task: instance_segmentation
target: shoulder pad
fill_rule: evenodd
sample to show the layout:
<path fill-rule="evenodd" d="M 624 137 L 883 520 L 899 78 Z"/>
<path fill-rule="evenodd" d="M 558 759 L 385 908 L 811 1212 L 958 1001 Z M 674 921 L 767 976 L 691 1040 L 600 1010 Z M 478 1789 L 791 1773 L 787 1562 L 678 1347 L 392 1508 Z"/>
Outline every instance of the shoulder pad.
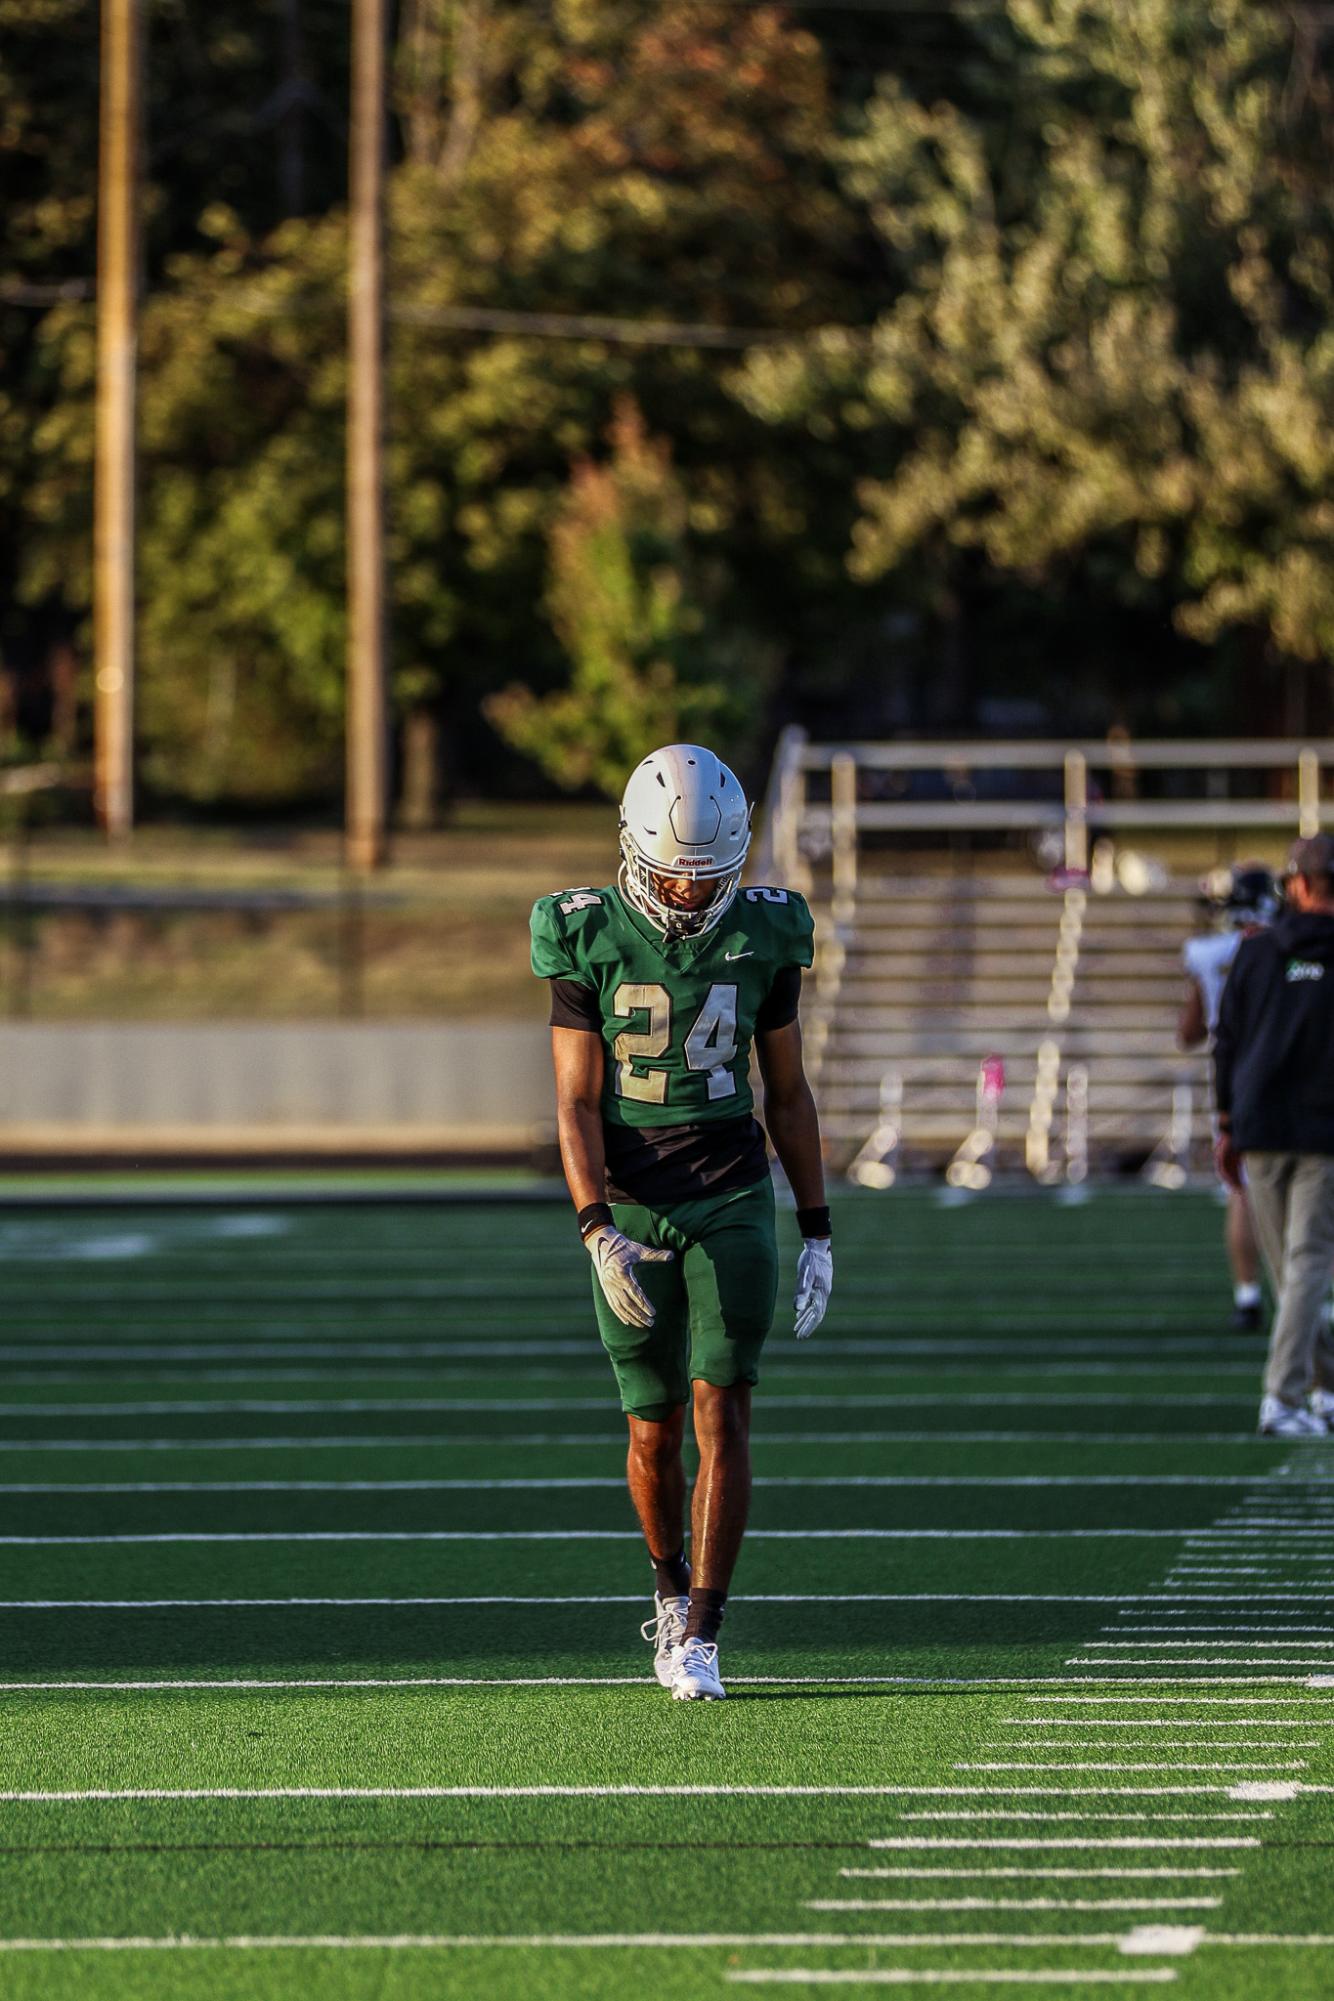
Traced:
<path fill-rule="evenodd" d="M 769 885 L 757 885 L 744 888 L 740 894 L 739 902 L 749 922 L 764 925 L 770 944 L 770 950 L 776 964 L 809 967 L 813 964 L 814 919 L 805 898 L 796 891 Z"/>
<path fill-rule="evenodd" d="M 586 921 L 584 913 L 603 910 L 605 892 L 588 886 L 582 886 L 543 896 L 534 903 L 530 919 L 532 971 L 541 978 L 566 977 L 573 973 L 575 964 L 574 939 Z"/>

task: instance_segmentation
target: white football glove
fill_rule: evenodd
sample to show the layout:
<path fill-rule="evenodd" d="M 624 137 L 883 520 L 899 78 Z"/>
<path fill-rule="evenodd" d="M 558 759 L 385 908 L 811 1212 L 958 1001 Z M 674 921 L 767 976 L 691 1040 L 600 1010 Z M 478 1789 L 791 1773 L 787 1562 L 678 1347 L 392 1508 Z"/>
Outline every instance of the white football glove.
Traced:
<path fill-rule="evenodd" d="M 618 1319 L 629 1326 L 647 1329 L 655 1322 L 655 1309 L 636 1279 L 635 1266 L 640 1262 L 670 1262 L 674 1255 L 672 1250 L 649 1247 L 628 1238 L 611 1225 L 604 1225 L 590 1233 L 585 1242 L 593 1261 L 598 1281 L 609 1306 Z"/>
<path fill-rule="evenodd" d="M 798 1263 L 797 1286 L 794 1301 L 796 1339 L 805 1340 L 819 1327 L 826 1313 L 832 1289 L 833 1277 L 832 1244 L 830 1238 L 810 1238 L 804 1240 Z"/>

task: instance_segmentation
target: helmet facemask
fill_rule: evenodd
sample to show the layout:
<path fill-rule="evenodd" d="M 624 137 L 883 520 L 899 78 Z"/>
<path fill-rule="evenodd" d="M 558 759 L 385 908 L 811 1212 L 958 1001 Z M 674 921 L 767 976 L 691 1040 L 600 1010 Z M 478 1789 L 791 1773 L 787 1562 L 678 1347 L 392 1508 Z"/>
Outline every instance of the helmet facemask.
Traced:
<path fill-rule="evenodd" d="M 705 935 L 719 923 L 737 895 L 751 837 L 751 810 L 740 782 L 712 751 L 700 745 L 672 744 L 648 754 L 631 773 L 621 802 L 620 827 L 621 870 L 618 883 L 625 900 L 669 940 Z M 707 886 L 707 898 L 696 908 L 678 906 L 664 891 L 674 882 Z"/>
<path fill-rule="evenodd" d="M 622 818 L 620 833 L 621 866 L 617 882 L 629 902 L 670 940 L 702 935 L 717 926 L 739 891 L 749 836 L 739 857 L 726 863 L 710 866 L 679 863 L 669 867 L 642 854 Z M 657 882 L 674 878 L 713 882 L 716 886 L 706 902 L 691 909 L 671 903 L 659 893 Z"/>

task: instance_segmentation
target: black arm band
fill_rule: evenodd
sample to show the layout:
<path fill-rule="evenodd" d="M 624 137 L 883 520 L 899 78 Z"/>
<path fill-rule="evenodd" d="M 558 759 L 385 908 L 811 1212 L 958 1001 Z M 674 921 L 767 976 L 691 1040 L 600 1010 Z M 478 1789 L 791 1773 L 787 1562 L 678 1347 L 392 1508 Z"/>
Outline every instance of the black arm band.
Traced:
<path fill-rule="evenodd" d="M 831 1235 L 831 1220 L 829 1207 L 826 1205 L 817 1207 L 799 1208 L 796 1213 L 798 1228 L 803 1238 L 816 1238 L 829 1239 Z"/>
<path fill-rule="evenodd" d="M 594 1202 L 579 1210 L 577 1219 L 579 1231 L 582 1239 L 586 1239 L 595 1229 L 613 1225 L 613 1218 L 610 1206 L 604 1202 Z"/>

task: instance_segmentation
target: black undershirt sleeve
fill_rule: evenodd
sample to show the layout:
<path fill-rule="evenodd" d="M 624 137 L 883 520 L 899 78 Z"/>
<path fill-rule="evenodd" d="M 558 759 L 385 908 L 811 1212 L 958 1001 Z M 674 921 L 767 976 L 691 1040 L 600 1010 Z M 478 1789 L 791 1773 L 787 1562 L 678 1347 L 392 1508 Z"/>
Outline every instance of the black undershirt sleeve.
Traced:
<path fill-rule="evenodd" d="M 801 968 L 794 965 L 781 967 L 776 973 L 771 987 L 756 1014 L 756 1031 L 767 1032 L 784 1027 L 796 1020 L 798 1015 L 802 980 Z"/>
<path fill-rule="evenodd" d="M 601 1034 L 602 1030 L 601 1011 L 596 990 L 586 984 L 567 977 L 556 977 L 549 981 L 551 993 L 550 1026 L 576 1029 Z"/>

